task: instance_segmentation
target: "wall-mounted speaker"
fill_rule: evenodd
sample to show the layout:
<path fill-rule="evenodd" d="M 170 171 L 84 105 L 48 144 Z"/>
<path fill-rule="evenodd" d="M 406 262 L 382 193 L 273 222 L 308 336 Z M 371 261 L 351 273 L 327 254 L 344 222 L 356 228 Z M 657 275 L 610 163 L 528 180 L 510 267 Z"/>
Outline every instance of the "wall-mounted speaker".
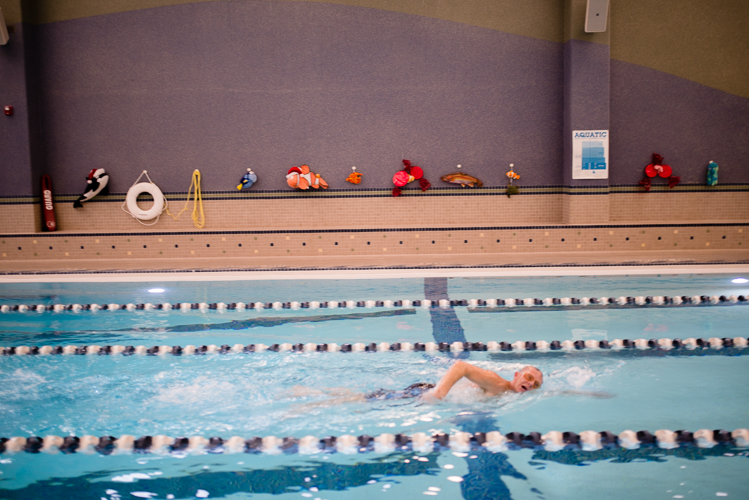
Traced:
<path fill-rule="evenodd" d="M 606 31 L 609 4 L 609 0 L 587 0 L 586 16 L 585 21 L 585 32 L 589 33 L 602 32 Z"/>
<path fill-rule="evenodd" d="M 7 29 L 2 11 L 2 8 L 0 8 L 0 45 L 6 45 L 9 39 L 9 35 Z"/>

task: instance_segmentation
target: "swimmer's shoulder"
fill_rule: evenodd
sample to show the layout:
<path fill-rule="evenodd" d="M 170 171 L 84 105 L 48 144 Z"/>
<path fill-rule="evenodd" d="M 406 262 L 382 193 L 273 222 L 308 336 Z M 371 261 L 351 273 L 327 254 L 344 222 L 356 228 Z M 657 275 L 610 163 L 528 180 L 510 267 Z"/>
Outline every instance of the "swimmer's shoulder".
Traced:
<path fill-rule="evenodd" d="M 492 372 L 494 374 L 492 387 L 488 390 L 485 389 L 485 393 L 489 396 L 500 396 L 509 392 L 512 392 L 512 388 L 510 382 L 502 377 L 496 373 Z"/>

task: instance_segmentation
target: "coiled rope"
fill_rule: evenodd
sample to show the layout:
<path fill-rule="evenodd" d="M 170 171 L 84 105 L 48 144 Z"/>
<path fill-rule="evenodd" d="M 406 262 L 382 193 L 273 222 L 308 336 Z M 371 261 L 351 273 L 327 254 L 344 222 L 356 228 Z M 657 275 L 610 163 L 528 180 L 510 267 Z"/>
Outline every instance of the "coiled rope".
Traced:
<path fill-rule="evenodd" d="M 193 202 L 193 210 L 191 215 L 195 228 L 202 229 L 205 222 L 205 218 L 203 210 L 201 183 L 201 175 L 199 170 L 195 169 L 192 175 L 191 185 L 188 190 L 186 202 L 184 207 L 176 216 L 170 213 L 167 206 L 166 212 L 176 220 L 178 220 L 182 213 L 187 209 L 190 202 L 190 196 L 194 187 Z"/>

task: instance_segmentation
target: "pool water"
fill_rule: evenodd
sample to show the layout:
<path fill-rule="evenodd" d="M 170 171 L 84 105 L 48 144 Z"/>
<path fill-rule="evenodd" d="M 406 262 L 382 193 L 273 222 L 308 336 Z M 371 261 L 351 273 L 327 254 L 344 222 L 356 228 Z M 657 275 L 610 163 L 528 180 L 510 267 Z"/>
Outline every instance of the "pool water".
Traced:
<path fill-rule="evenodd" d="M 746 428 L 749 405 L 746 353 L 737 349 L 684 353 L 655 351 L 503 352 L 263 353 L 196 356 L 3 356 L 0 361 L 0 436 L 131 435 L 285 437 L 469 432 L 600 431 Z M 747 450 L 720 447 L 708 450 L 698 448 L 546 452 L 537 450 L 371 454 L 259 455 L 0 455 L 0 498 L 245 498 L 347 498 L 435 496 L 445 498 L 666 498 L 747 497 Z M 0 314 L 0 346 L 39 345 L 170 345 L 307 343 L 600 340 L 648 338 L 746 337 L 749 305 L 599 309 L 500 310 L 406 307 L 384 308 L 216 311 L 125 311 Z M 88 284 L 0 284 L 0 304 L 18 304 L 338 301 L 664 295 L 736 295 L 749 293 L 747 286 L 730 283 L 733 276 L 709 275 L 539 278 L 261 281 Z M 521 367 L 531 363 L 545 373 L 542 390 L 485 400 L 469 388 L 435 406 L 418 399 L 367 401 L 359 396 L 380 389 L 397 390 L 417 382 L 436 383 L 456 356 L 508 378 Z M 158 286 L 166 291 L 156 294 L 147 291 Z"/>

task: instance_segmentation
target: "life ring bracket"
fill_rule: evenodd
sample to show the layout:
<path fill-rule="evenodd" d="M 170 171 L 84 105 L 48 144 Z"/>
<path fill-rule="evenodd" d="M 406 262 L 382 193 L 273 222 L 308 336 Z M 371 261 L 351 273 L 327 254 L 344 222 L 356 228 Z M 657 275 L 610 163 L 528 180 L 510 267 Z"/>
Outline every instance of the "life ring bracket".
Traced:
<path fill-rule="evenodd" d="M 127 193 L 125 202 L 123 202 L 122 209 L 140 223 L 149 226 L 157 223 L 163 211 L 167 209 L 167 201 L 159 187 L 152 181 L 148 175 L 145 169 L 135 182 L 129 189 Z M 153 198 L 154 202 L 151 208 L 147 210 L 141 209 L 137 203 L 137 197 L 142 194 L 150 194 Z M 149 182 L 139 182 L 144 174 Z M 151 224 L 147 224 L 142 221 L 154 220 Z"/>

